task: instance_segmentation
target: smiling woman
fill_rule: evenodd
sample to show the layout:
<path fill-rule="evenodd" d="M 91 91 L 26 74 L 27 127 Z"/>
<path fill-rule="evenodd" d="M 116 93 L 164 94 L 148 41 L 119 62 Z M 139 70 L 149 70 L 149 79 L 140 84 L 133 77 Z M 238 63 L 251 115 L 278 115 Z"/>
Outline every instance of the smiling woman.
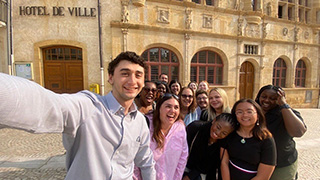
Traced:
<path fill-rule="evenodd" d="M 242 99 L 236 102 L 232 110 L 232 116 L 237 119 L 237 121 L 240 125 L 235 131 L 227 137 L 226 143 L 222 149 L 221 147 L 221 165 L 222 179 L 242 180 L 261 179 L 269 179 L 271 176 L 276 164 L 276 148 L 274 140 L 271 134 L 267 128 L 265 118 L 262 110 L 256 102 L 250 99 Z"/>
<path fill-rule="evenodd" d="M 187 161 L 188 153 L 188 147 L 186 137 L 186 132 L 184 123 L 179 118 L 180 108 L 177 96 L 172 94 L 167 93 L 163 97 L 158 100 L 156 108 L 154 112 L 153 119 L 153 127 L 149 129 L 152 136 L 150 146 L 153 152 L 155 162 L 156 162 L 155 168 L 156 168 L 157 179 L 180 180 L 182 177 L 185 166 Z M 143 179 L 140 175 L 138 170 L 136 168 L 134 179 Z M 167 161 L 168 158 L 171 161 Z"/>
<path fill-rule="evenodd" d="M 180 115 L 181 119 L 183 119 L 186 126 L 192 122 L 199 119 L 198 117 L 198 113 L 196 111 L 196 105 L 197 107 L 195 96 L 195 92 L 189 87 L 184 87 L 180 92 L 179 97 L 180 95 Z"/>
<path fill-rule="evenodd" d="M 155 108 L 155 100 L 157 96 L 157 90 L 156 85 L 154 82 L 150 81 L 145 81 L 145 85 L 139 95 L 139 96 L 136 97 L 135 102 L 140 112 L 145 115 L 147 122 L 147 124 L 152 126 L 153 112 Z"/>
<path fill-rule="evenodd" d="M 236 120 L 232 117 L 230 113 L 223 113 L 216 117 L 214 121 L 206 121 L 208 122 L 200 121 L 195 121 L 191 123 L 187 126 L 187 139 L 190 152 L 183 180 L 198 180 L 200 176 L 204 180 L 206 179 L 215 180 L 217 179 L 217 170 L 220 175 L 220 159 L 219 154 L 222 141 L 221 140 L 231 133 L 236 127 Z"/>

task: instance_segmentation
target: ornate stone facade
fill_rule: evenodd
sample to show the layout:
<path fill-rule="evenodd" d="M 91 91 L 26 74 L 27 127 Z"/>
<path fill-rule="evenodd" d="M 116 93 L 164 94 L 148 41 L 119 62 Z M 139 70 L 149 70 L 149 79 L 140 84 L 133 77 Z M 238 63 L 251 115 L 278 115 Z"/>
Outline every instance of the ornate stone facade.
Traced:
<path fill-rule="evenodd" d="M 141 55 L 145 50 L 155 47 L 162 47 L 168 49 L 177 55 L 179 62 L 179 81 L 186 86 L 190 80 L 190 68 L 191 58 L 198 52 L 204 50 L 214 51 L 220 55 L 223 65 L 222 84 L 212 86 L 225 88 L 229 96 L 231 104 L 239 99 L 239 85 L 240 67 L 245 62 L 250 62 L 254 68 L 253 93 L 254 97 L 261 86 L 272 83 L 274 62 L 281 57 L 287 64 L 286 80 L 285 89 L 287 93 L 288 102 L 294 107 L 318 107 L 320 67 L 319 69 L 320 40 L 319 36 L 320 26 L 320 20 L 316 19 L 320 3 L 315 0 L 309 0 L 302 11 L 310 15 L 299 19 L 299 3 L 295 2 L 296 11 L 278 9 L 278 7 L 285 8 L 287 1 L 257 0 L 252 5 L 250 0 L 217 1 L 212 5 L 207 5 L 203 0 L 198 4 L 189 0 L 100 0 L 101 12 L 101 49 L 105 75 L 106 91 L 110 90 L 107 80 L 107 65 L 118 53 L 125 50 L 134 51 Z M 28 61 L 33 62 L 34 81 L 43 85 L 42 48 L 54 45 L 69 45 L 83 48 L 83 65 L 85 80 L 85 89 L 88 89 L 90 84 L 97 83 L 101 84 L 101 80 L 99 56 L 99 32 L 97 2 L 81 0 L 76 1 L 37 0 L 33 1 L 13 1 L 13 48 L 15 61 Z M 297 62 L 301 59 L 306 63 L 306 80 L 305 87 L 295 87 L 295 73 Z M 21 15 L 21 7 L 33 7 L 45 7 L 50 15 L 38 15 L 42 12 L 29 15 Z M 245 47 L 254 47 L 257 54 L 245 54 Z M 95 16 L 83 16 L 85 7 L 88 11 L 92 7 Z M 69 13 L 73 7 L 77 7 L 82 16 Z M 60 15 L 52 14 L 55 7 L 61 7 Z M 1 61 L 4 65 L 7 57 L 1 57 Z"/>

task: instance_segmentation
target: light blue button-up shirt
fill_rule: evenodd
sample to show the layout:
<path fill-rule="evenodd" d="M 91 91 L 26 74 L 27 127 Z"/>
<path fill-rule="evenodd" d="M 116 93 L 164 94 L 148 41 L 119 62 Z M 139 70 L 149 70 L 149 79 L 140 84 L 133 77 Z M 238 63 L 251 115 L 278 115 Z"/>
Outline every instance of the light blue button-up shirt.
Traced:
<path fill-rule="evenodd" d="M 140 168 L 143 178 L 152 180 L 155 179 L 154 161 L 150 147 L 150 136 L 145 117 L 139 112 L 134 104 L 130 107 L 128 115 L 124 115 L 124 109 L 116 100 L 111 92 L 104 96 L 96 95 L 88 91 L 83 91 L 76 94 L 56 94 L 47 90 L 35 83 L 21 78 L 6 75 L 0 73 L 0 124 L 39 133 L 46 132 L 63 132 L 63 143 L 67 153 L 66 159 L 67 171 L 66 179 L 89 180 L 123 180 L 132 179 L 134 163 Z"/>

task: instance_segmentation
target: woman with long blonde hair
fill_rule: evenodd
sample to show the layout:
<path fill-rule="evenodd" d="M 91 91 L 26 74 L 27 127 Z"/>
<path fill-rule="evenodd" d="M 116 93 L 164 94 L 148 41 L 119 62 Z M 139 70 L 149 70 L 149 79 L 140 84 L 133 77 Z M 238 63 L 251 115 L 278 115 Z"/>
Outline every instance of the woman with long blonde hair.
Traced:
<path fill-rule="evenodd" d="M 229 105 L 229 102 L 227 94 L 222 88 L 214 88 L 210 90 L 209 95 L 209 105 L 207 110 L 202 111 L 200 118 L 200 120 L 206 121 L 210 121 L 215 119 L 215 117 L 222 113 L 230 113 L 231 111 L 231 109 Z"/>

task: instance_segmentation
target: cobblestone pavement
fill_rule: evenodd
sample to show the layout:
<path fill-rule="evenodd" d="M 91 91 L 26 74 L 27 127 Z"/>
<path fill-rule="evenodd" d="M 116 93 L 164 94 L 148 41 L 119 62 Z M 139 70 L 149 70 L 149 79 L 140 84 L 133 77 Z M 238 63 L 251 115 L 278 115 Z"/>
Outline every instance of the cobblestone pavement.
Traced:
<path fill-rule="evenodd" d="M 57 180 L 64 179 L 66 173 L 65 166 L 65 151 L 62 145 L 62 138 L 60 134 L 33 134 L 23 131 L 5 128 L 0 130 L 0 180 Z M 299 173 L 299 180 L 320 180 L 320 121 L 318 121 L 318 117 L 320 117 L 320 109 L 298 109 L 304 118 L 308 128 L 307 133 L 301 138 L 295 138 L 297 144 L 297 148 L 299 152 L 299 165 L 298 169 Z"/>

